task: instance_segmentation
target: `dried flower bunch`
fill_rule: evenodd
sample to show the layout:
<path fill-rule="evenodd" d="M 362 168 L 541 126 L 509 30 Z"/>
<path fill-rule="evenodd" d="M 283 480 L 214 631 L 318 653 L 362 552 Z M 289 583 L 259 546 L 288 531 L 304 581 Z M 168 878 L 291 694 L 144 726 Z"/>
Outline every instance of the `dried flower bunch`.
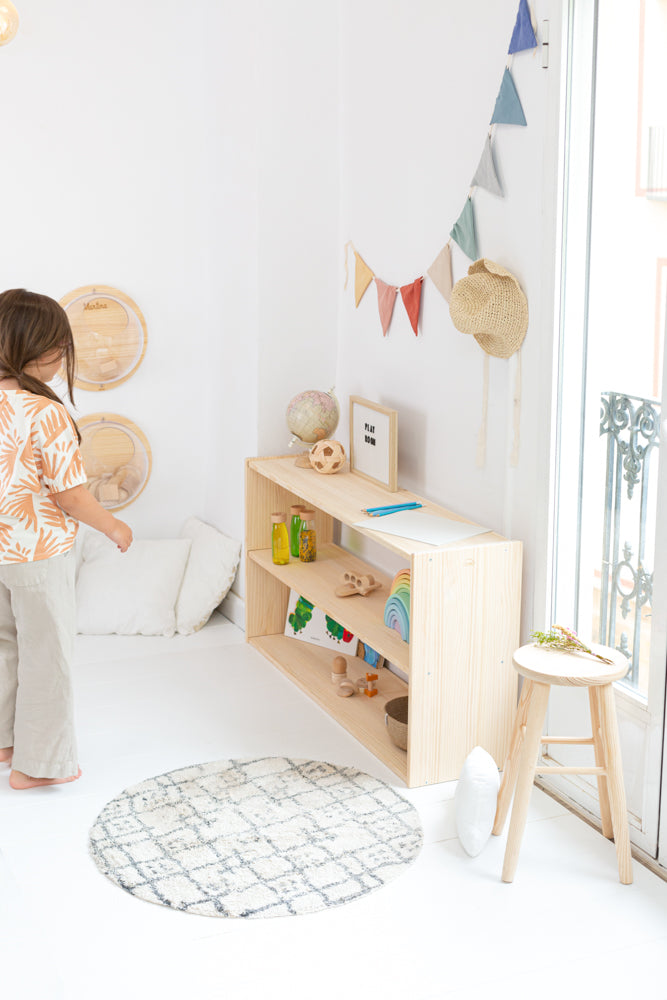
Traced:
<path fill-rule="evenodd" d="M 599 654 L 595 653 L 580 640 L 575 632 L 558 625 L 553 625 L 548 632 L 533 631 L 530 638 L 538 645 L 561 650 L 588 654 L 603 662 L 612 665 L 613 661 Z"/>

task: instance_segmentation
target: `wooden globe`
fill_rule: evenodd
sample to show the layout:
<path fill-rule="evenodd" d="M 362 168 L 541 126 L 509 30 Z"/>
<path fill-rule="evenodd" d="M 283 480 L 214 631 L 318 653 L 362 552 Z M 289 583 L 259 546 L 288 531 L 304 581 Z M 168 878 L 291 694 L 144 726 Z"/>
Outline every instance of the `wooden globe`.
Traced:
<path fill-rule="evenodd" d="M 339 441 L 326 439 L 318 442 L 314 445 L 309 454 L 311 466 L 317 471 L 323 474 L 330 474 L 338 472 L 343 466 L 345 462 L 345 451 L 343 446 Z"/>

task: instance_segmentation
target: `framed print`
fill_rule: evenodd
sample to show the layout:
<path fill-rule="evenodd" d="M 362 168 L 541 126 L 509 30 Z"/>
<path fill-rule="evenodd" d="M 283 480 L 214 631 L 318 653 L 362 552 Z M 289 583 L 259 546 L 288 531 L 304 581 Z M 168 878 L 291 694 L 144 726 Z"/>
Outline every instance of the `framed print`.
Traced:
<path fill-rule="evenodd" d="M 398 490 L 397 473 L 397 429 L 398 415 L 396 411 L 356 396 L 350 396 L 350 467 L 353 472 L 387 487 L 392 493 Z"/>

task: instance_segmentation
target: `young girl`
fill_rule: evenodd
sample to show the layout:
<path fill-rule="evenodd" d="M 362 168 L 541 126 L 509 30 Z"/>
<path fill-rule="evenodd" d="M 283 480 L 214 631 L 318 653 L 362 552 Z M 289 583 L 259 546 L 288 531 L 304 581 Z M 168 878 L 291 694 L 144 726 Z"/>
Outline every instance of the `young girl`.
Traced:
<path fill-rule="evenodd" d="M 18 289 L 0 293 L 0 760 L 11 764 L 10 787 L 20 789 L 72 781 L 80 776 L 73 724 L 70 661 L 75 628 L 73 547 L 79 520 L 106 534 L 124 553 L 132 542 L 131 528 L 102 507 L 85 487 L 86 477 L 79 448 L 80 434 L 64 406 L 48 384 L 62 366 L 66 373 L 69 396 L 73 403 L 74 343 L 68 319 L 60 305 L 49 297 Z"/>

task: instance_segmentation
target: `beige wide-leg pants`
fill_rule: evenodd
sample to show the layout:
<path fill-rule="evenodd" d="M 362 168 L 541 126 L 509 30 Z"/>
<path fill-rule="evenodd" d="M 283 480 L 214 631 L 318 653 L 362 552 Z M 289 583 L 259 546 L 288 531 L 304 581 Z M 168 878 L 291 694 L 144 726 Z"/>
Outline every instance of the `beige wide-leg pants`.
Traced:
<path fill-rule="evenodd" d="M 58 778 L 76 775 L 79 768 L 73 721 L 73 701 L 70 668 L 75 627 L 74 580 L 74 554 L 71 550 L 65 554 L 34 562 L 0 565 L 0 747 L 14 746 L 12 768 L 34 777 Z"/>

